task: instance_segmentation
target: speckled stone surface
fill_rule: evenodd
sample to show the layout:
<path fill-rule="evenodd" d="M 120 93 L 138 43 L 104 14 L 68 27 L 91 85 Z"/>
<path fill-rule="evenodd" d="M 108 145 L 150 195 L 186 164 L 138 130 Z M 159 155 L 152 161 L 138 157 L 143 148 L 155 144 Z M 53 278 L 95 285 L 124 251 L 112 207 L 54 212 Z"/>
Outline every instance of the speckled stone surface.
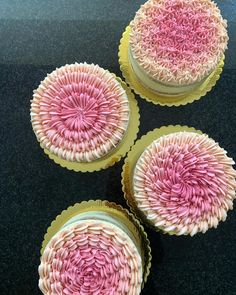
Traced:
<path fill-rule="evenodd" d="M 48 159 L 39 146 L 31 127 L 29 111 L 32 92 L 48 72 L 52 71 L 55 67 L 76 61 L 94 62 L 121 76 L 117 59 L 118 43 L 125 27 L 133 17 L 135 12 L 143 1 L 111 0 L 91 0 L 55 1 L 53 7 L 52 1 L 18 1 L 0 1 L 0 99 L 1 103 L 0 112 L 0 163 L 1 167 L 0 188 L 1 207 L 0 240 L 0 295 L 34 295 L 41 294 L 37 286 L 38 278 L 39 253 L 43 236 L 51 222 L 61 211 L 74 203 L 92 198 L 108 199 L 126 206 L 121 192 L 120 177 L 123 161 L 109 169 L 89 174 L 76 173 L 61 168 Z M 217 230 L 210 230 L 205 234 L 199 234 L 192 238 L 186 237 L 173 237 L 156 233 L 147 228 L 153 251 L 153 263 L 152 272 L 142 294 L 169 295 L 236 295 L 236 247 L 236 211 L 231 211 L 226 222 L 220 224 Z M 207 96 L 192 104 L 177 108 L 158 107 L 137 97 L 141 115 L 141 124 L 139 137 L 150 130 L 163 125 L 180 124 L 192 126 L 205 132 L 217 141 L 228 151 L 228 155 L 236 159 L 236 35 L 236 6 L 234 0 L 217 1 L 222 9 L 223 14 L 229 21 L 230 41 L 224 73 L 216 86 Z"/>

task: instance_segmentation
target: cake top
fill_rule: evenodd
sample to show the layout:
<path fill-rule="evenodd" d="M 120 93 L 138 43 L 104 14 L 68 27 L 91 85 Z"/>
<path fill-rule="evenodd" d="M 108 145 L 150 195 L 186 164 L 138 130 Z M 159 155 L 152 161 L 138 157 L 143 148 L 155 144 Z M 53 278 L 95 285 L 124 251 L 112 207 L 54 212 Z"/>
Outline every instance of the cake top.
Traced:
<path fill-rule="evenodd" d="M 209 75 L 217 66 L 222 58 L 227 47 L 228 38 L 227 31 L 227 23 L 222 17 L 218 8 L 215 3 L 209 0 L 149 0 L 140 8 L 131 24 L 130 42 L 132 55 L 137 62 L 153 79 L 174 85 L 185 85 L 199 82 Z"/>
<path fill-rule="evenodd" d="M 39 276 L 40 274 L 39 286 L 43 293 L 49 295 L 61 294 L 66 295 L 76 294 L 99 295 L 140 295 L 142 279 L 142 265 L 141 258 L 136 247 L 127 234 L 118 227 L 107 222 L 94 220 L 81 220 L 67 226 L 58 232 L 50 241 L 46 247 L 41 258 L 41 263 L 39 267 Z"/>
<path fill-rule="evenodd" d="M 98 159 L 106 155 L 120 143 L 127 129 L 129 118 L 129 104 L 127 96 L 124 90 L 113 74 L 101 68 L 97 65 L 83 63 L 77 64 L 67 65 L 57 69 L 47 76 L 34 93 L 33 99 L 31 105 L 31 119 L 33 128 L 37 138 L 43 147 L 60 157 L 69 161 L 88 162 Z"/>
<path fill-rule="evenodd" d="M 189 132 L 178 132 L 161 137 L 148 146 L 140 157 L 136 165 L 133 178 L 134 194 L 135 199 L 139 208 L 146 216 L 150 223 L 166 232 L 177 234 L 177 235 L 186 234 L 194 235 L 198 232 L 205 232 L 208 228 L 217 227 L 219 220 L 226 220 L 227 211 L 233 207 L 233 199 L 235 198 L 236 180 L 236 172 L 233 168 L 234 161 L 226 155 L 226 151 L 219 146 L 214 140 L 205 135 Z"/>

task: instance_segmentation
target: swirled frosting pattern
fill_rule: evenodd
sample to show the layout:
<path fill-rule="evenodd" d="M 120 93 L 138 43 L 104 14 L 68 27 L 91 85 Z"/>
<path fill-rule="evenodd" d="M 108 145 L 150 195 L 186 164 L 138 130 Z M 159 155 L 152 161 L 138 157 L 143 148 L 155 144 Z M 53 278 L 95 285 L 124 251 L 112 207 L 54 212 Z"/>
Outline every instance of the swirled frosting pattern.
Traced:
<path fill-rule="evenodd" d="M 227 23 L 222 17 L 218 8 L 214 2 L 210 0 L 148 0 L 140 9 L 131 23 L 130 44 L 133 57 L 140 67 L 149 75 L 156 80 L 173 85 L 187 85 L 202 81 L 205 78 L 216 68 L 222 58 L 228 42 L 227 27 Z"/>
<path fill-rule="evenodd" d="M 123 88 L 116 79 L 114 75 L 96 65 L 90 65 L 85 63 L 81 64 L 67 65 L 56 70 L 49 74 L 34 93 L 33 99 L 31 105 L 31 119 L 33 128 L 36 135 L 42 146 L 63 159 L 75 162 L 90 162 L 102 157 L 107 154 L 120 143 L 127 129 L 129 118 L 129 105 L 127 96 Z"/>
<path fill-rule="evenodd" d="M 228 210 L 233 208 L 233 201 L 235 198 L 236 180 L 236 172 L 233 168 L 234 161 L 226 155 L 226 151 L 219 146 L 214 140 L 205 135 L 201 135 L 190 132 L 179 132 L 164 136 L 156 140 L 149 146 L 145 150 L 139 159 L 135 168 L 133 181 L 134 191 L 134 196 L 139 209 L 144 213 L 151 224 L 165 232 L 172 233 L 179 235 L 186 234 L 194 235 L 198 232 L 206 232 L 208 228 L 217 227 L 219 221 L 226 219 Z"/>
<path fill-rule="evenodd" d="M 39 271 L 40 277 L 39 286 L 43 293 L 49 295 L 79 295 L 135 295 L 140 294 L 142 278 L 142 268 L 141 259 L 136 247 L 130 238 L 122 231 L 118 227 L 113 226 L 108 223 L 94 220 L 89 220 L 85 221 L 81 221 L 60 231 L 51 239 L 44 252 L 41 258 L 41 263 L 39 267 Z"/>

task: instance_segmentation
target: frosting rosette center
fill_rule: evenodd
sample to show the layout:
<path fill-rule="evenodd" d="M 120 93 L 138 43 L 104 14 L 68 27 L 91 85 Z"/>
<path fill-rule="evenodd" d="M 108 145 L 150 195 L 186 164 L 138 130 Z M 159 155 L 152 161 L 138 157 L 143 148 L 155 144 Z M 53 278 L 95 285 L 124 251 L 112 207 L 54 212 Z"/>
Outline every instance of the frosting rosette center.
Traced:
<path fill-rule="evenodd" d="M 89 76 L 87 73 L 83 75 L 85 81 L 90 78 L 90 84 L 87 82 L 72 83 L 69 85 L 57 82 L 60 89 L 59 93 L 55 95 L 55 100 L 52 94 L 52 100 L 50 113 L 51 119 L 48 123 L 48 127 L 57 129 L 61 136 L 64 136 L 75 141 L 92 138 L 92 136 L 97 134 L 98 129 L 101 133 L 102 128 L 105 128 L 106 124 L 111 124 L 116 122 L 116 118 L 110 118 L 109 115 L 110 104 L 104 94 L 105 85 L 94 75 Z M 100 85 L 96 87 L 96 82 Z"/>
<path fill-rule="evenodd" d="M 64 291 L 65 294 L 108 294 L 114 291 L 114 287 L 112 291 L 110 286 L 115 286 L 119 277 L 117 274 L 117 268 L 119 265 L 115 266 L 115 265 L 111 263 L 113 256 L 109 251 L 93 248 L 85 247 L 80 249 L 76 249 L 75 251 L 70 253 L 69 257 L 66 258 L 64 262 L 61 270 L 60 279 L 61 283 L 65 286 Z"/>
<path fill-rule="evenodd" d="M 58 113 L 61 118 L 61 122 L 65 124 L 68 129 L 72 131 L 75 130 L 87 130 L 97 122 L 98 116 L 99 111 L 98 110 L 100 101 L 98 102 L 85 93 L 79 94 L 81 93 L 72 93 L 72 95 L 65 99 L 60 109 L 59 107 Z"/>
<path fill-rule="evenodd" d="M 104 156 L 117 146 L 123 138 L 128 126 L 129 120 L 129 104 L 127 96 L 124 90 L 120 84 L 112 74 L 96 65 L 89 65 L 85 63 L 81 64 L 67 65 L 56 70 L 47 76 L 41 83 L 38 89 L 35 91 L 31 106 L 31 119 L 34 131 L 42 146 L 61 158 L 74 162 L 90 162 Z"/>
<path fill-rule="evenodd" d="M 225 151 L 213 140 L 206 135 L 201 135 L 189 132 L 179 132 L 163 136 L 152 143 L 144 152 L 138 160 L 134 173 L 134 195 L 139 209 L 143 211 L 149 221 L 156 227 L 158 227 L 164 231 L 179 234 L 189 234 L 193 235 L 200 231 L 204 232 L 211 227 L 217 227 L 219 220 L 226 220 L 227 211 L 233 207 L 233 200 L 235 196 L 236 183 L 235 181 L 236 173 L 232 166 L 234 163 L 232 159 L 228 158 Z"/>

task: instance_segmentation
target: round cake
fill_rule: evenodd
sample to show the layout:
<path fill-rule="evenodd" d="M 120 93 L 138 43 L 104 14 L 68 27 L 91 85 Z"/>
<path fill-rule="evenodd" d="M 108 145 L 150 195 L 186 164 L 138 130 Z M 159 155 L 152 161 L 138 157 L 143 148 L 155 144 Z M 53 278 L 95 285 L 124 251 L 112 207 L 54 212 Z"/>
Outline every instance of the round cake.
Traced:
<path fill-rule="evenodd" d="M 149 0 L 140 8 L 130 26 L 131 28 L 129 46 L 129 60 L 137 77 L 144 86 L 155 92 L 171 95 L 183 94 L 194 89 L 203 83 L 207 78 L 217 67 L 220 61 L 223 59 L 228 40 L 227 29 L 227 23 L 222 17 L 220 11 L 214 2 L 207 0 Z"/>
<path fill-rule="evenodd" d="M 31 103 L 31 120 L 34 131 L 38 140 L 43 148 L 62 159 L 73 162 L 91 162 L 107 155 L 120 144 L 126 132 L 129 122 L 129 102 L 125 91 L 114 75 L 98 66 L 98 65 L 82 63 L 80 64 L 76 63 L 71 65 L 66 65 L 54 71 L 45 78 L 34 92 L 33 99 Z"/>
<path fill-rule="evenodd" d="M 236 180 L 236 172 L 233 168 L 234 161 L 226 155 L 226 151 L 219 146 L 215 141 L 204 134 L 202 135 L 191 132 L 176 132 L 161 137 L 154 141 L 147 147 L 139 158 L 134 169 L 133 180 L 133 186 L 134 198 L 138 208 L 150 225 L 167 233 L 179 235 L 188 234 L 192 236 L 199 232 L 205 233 L 209 228 L 216 227 L 221 220 L 224 222 L 227 216 L 227 211 L 233 208 L 233 201 L 235 198 Z"/>
<path fill-rule="evenodd" d="M 40 280 L 39 281 L 39 286 L 42 292 L 46 295 L 67 295 L 76 294 L 99 295 L 136 295 L 140 294 L 143 275 L 142 257 L 140 245 L 137 240 L 127 226 L 118 219 L 110 214 L 98 211 L 91 211 L 76 215 L 66 222 L 60 230 L 51 238 L 43 252 L 39 269 Z"/>

